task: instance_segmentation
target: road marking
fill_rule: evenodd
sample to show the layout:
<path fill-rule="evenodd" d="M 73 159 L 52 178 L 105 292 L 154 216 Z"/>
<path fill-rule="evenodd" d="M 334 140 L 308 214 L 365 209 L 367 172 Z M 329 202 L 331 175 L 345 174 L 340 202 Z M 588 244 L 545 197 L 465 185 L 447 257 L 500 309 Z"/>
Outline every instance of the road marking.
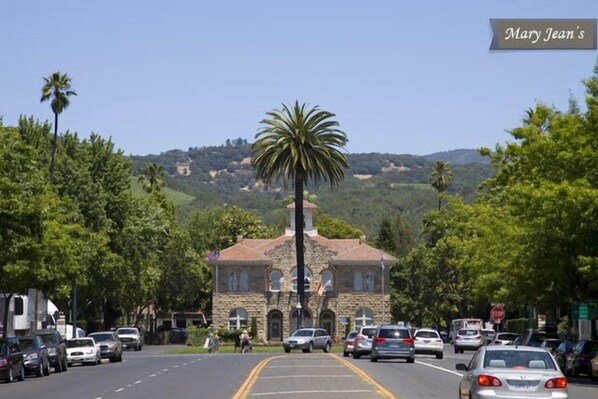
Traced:
<path fill-rule="evenodd" d="M 154 377 L 157 375 L 155 374 L 151 374 L 150 377 Z"/>
<path fill-rule="evenodd" d="M 170 369 L 166 368 L 161 371 L 165 372 L 170 371 L 168 370 Z"/>
<path fill-rule="evenodd" d="M 124 391 L 124 388 L 120 388 L 116 390 L 113 392 L 118 393 Z"/>
<path fill-rule="evenodd" d="M 345 366 L 341 365 L 333 365 L 335 364 L 329 365 L 311 365 L 298 364 L 294 365 L 290 365 L 272 366 L 268 368 L 297 368 L 301 367 L 310 368 L 315 368 L 319 367 L 326 368 L 341 368 Z"/>
<path fill-rule="evenodd" d="M 451 370 L 438 366 L 423 362 L 419 361 L 416 361 L 417 364 L 425 365 L 426 366 L 436 369 L 462 377 L 464 375 L 455 371 Z"/>
<path fill-rule="evenodd" d="M 188 363 L 183 363 L 183 366 L 186 366 L 187 364 Z"/>
<path fill-rule="evenodd" d="M 139 381 L 135 381 L 134 384 L 138 384 L 142 382 L 142 380 L 137 380 Z"/>
<path fill-rule="evenodd" d="M 367 383 L 375 387 L 378 394 L 389 399 L 396 399 L 396 397 L 389 391 L 377 382 L 366 373 L 358 367 L 353 364 L 347 360 L 335 355 L 330 354 L 328 355 L 332 357 L 344 364 L 352 370 Z"/>
<path fill-rule="evenodd" d="M 257 380 L 258 376 L 261 371 L 271 360 L 279 358 L 284 356 L 279 356 L 275 357 L 269 357 L 262 360 L 254 367 L 245 381 L 241 386 L 237 392 L 233 395 L 232 399 L 243 399 L 247 398 L 251 389 Z"/>
<path fill-rule="evenodd" d="M 178 365 L 174 365 L 174 368 L 178 368 L 180 366 Z"/>
<path fill-rule="evenodd" d="M 322 393 L 326 394 L 337 393 L 370 393 L 375 391 L 369 390 L 306 390 L 304 391 L 280 391 L 272 392 L 256 393 L 248 395 L 250 396 L 269 396 L 289 394 L 309 394 Z"/>
<path fill-rule="evenodd" d="M 355 376 L 353 375 L 286 375 L 284 376 L 271 376 L 259 377 L 262 379 L 278 379 L 299 378 L 352 378 Z"/>

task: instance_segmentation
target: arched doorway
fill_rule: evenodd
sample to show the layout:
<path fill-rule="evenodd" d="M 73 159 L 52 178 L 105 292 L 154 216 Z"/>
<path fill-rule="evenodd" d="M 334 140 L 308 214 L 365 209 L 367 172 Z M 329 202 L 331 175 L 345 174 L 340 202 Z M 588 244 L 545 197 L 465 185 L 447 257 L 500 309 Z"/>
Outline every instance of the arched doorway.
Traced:
<path fill-rule="evenodd" d="M 307 309 L 302 309 L 303 313 L 303 327 L 305 328 L 309 327 L 313 327 L 313 320 L 311 312 Z M 294 309 L 291 314 L 289 322 L 290 324 L 290 331 L 289 331 L 291 334 L 298 329 L 297 326 L 297 309 Z"/>
<path fill-rule="evenodd" d="M 283 316 L 282 312 L 276 310 L 272 310 L 268 315 L 268 340 L 275 341 L 282 341 L 282 330 Z"/>
<path fill-rule="evenodd" d="M 319 327 L 324 329 L 328 331 L 330 335 L 334 337 L 336 332 L 335 329 L 335 313 L 330 310 L 325 310 L 321 312 L 319 320 Z"/>

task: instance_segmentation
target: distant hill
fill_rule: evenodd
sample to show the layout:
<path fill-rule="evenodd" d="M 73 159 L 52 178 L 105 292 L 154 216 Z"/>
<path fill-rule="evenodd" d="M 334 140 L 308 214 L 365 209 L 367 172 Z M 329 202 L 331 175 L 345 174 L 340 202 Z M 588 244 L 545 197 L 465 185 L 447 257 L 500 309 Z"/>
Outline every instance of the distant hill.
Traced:
<path fill-rule="evenodd" d="M 348 154 L 349 166 L 344 181 L 331 192 L 329 186 L 307 187 L 310 192 L 316 194 L 319 211 L 344 220 L 363 230 L 370 237 L 376 234 L 380 221 L 384 217 L 394 218 L 399 211 L 415 233 L 420 231 L 422 216 L 437 205 L 436 191 L 430 186 L 430 173 L 436 159 L 450 162 L 455 178 L 448 190 L 449 194 L 458 195 L 468 201 L 472 200 L 480 183 L 493 175 L 492 167 L 487 163 L 471 163 L 466 160 L 484 161 L 475 150 L 455 150 L 423 156 L 372 153 L 364 154 Z M 178 216 L 181 223 L 185 223 L 190 213 L 198 209 L 215 206 L 237 205 L 255 212 L 267 223 L 277 225 L 282 229 L 286 224 L 285 200 L 292 192 L 279 186 L 266 187 L 263 183 L 256 181 L 251 161 L 250 145 L 244 140 L 236 139 L 222 146 L 192 147 L 188 151 L 172 150 L 157 155 L 131 156 L 134 173 L 138 174 L 148 163 L 154 162 L 162 166 L 167 173 L 165 181 L 173 196 L 178 191 Z"/>
<path fill-rule="evenodd" d="M 444 161 L 451 164 L 461 164 L 459 165 L 474 163 L 490 164 L 490 160 L 486 157 L 482 157 L 477 150 L 467 149 L 456 149 L 454 150 L 446 151 L 434 153 L 428 155 L 422 156 L 426 159 L 433 162 L 440 161 Z"/>

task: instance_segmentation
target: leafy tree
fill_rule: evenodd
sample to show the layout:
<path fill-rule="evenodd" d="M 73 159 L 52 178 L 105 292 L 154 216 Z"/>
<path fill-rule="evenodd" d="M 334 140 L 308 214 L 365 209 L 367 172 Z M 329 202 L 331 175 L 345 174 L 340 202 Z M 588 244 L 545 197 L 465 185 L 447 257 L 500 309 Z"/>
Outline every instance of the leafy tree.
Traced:
<path fill-rule="evenodd" d="M 58 124 L 58 115 L 62 113 L 70 104 L 70 100 L 69 97 L 78 95 L 72 90 L 71 79 L 67 74 L 62 74 L 58 71 L 47 77 L 43 78 L 45 83 L 42 88 L 42 95 L 40 101 L 44 102 L 51 99 L 51 108 L 54 115 L 54 137 L 52 142 L 52 146 L 50 164 L 50 183 L 53 183 L 54 169 L 54 160 L 57 146 Z"/>
<path fill-rule="evenodd" d="M 438 196 L 438 210 L 442 209 L 441 208 L 442 194 L 446 191 L 449 185 L 453 178 L 453 173 L 450 169 L 449 165 L 443 161 L 437 161 L 434 165 L 434 167 L 431 173 L 432 182 L 432 186 L 437 190 Z"/>
<path fill-rule="evenodd" d="M 397 249 L 396 245 L 397 241 L 397 237 L 393 228 L 391 222 L 388 218 L 383 218 L 381 222 L 377 237 L 375 243 L 376 247 L 393 254 L 397 254 Z"/>
<path fill-rule="evenodd" d="M 293 185 L 295 193 L 295 211 L 297 271 L 298 285 L 297 289 L 299 302 L 304 304 L 304 279 L 305 267 L 304 263 L 303 210 L 303 190 L 306 181 L 313 180 L 316 184 L 322 180 L 330 183 L 331 187 L 341 182 L 344 177 L 344 168 L 348 167 L 347 157 L 340 151 L 347 142 L 346 136 L 338 127 L 338 122 L 332 119 L 335 115 L 329 112 L 320 110 L 318 106 L 312 107 L 296 102 L 291 108 L 283 104 L 282 110 L 274 110 L 266 114 L 271 118 L 260 121 L 263 126 L 256 136 L 256 141 L 251 148 L 254 155 L 252 162 L 256 169 L 256 176 L 267 184 L 281 180 L 284 186 Z M 301 315 L 297 325 L 302 326 Z"/>
<path fill-rule="evenodd" d="M 163 167 L 155 163 L 149 163 L 138 178 L 138 182 L 142 184 L 145 191 L 149 193 L 159 192 L 164 184 L 164 180 L 163 177 L 164 171 Z"/>
<path fill-rule="evenodd" d="M 358 238 L 363 234 L 361 230 L 351 225 L 345 221 L 325 214 L 319 214 L 314 223 L 315 226 L 318 230 L 318 234 L 330 239 L 339 239 Z"/>

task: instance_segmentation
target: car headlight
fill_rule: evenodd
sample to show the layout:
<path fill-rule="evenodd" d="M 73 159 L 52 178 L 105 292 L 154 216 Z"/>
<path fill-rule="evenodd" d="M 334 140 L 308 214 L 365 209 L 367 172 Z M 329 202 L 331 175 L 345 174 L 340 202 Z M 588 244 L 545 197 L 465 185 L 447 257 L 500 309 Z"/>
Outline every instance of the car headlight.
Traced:
<path fill-rule="evenodd" d="M 38 358 L 38 354 L 36 353 L 32 353 L 28 355 L 27 354 L 26 359 L 27 361 L 34 360 L 36 360 Z"/>

